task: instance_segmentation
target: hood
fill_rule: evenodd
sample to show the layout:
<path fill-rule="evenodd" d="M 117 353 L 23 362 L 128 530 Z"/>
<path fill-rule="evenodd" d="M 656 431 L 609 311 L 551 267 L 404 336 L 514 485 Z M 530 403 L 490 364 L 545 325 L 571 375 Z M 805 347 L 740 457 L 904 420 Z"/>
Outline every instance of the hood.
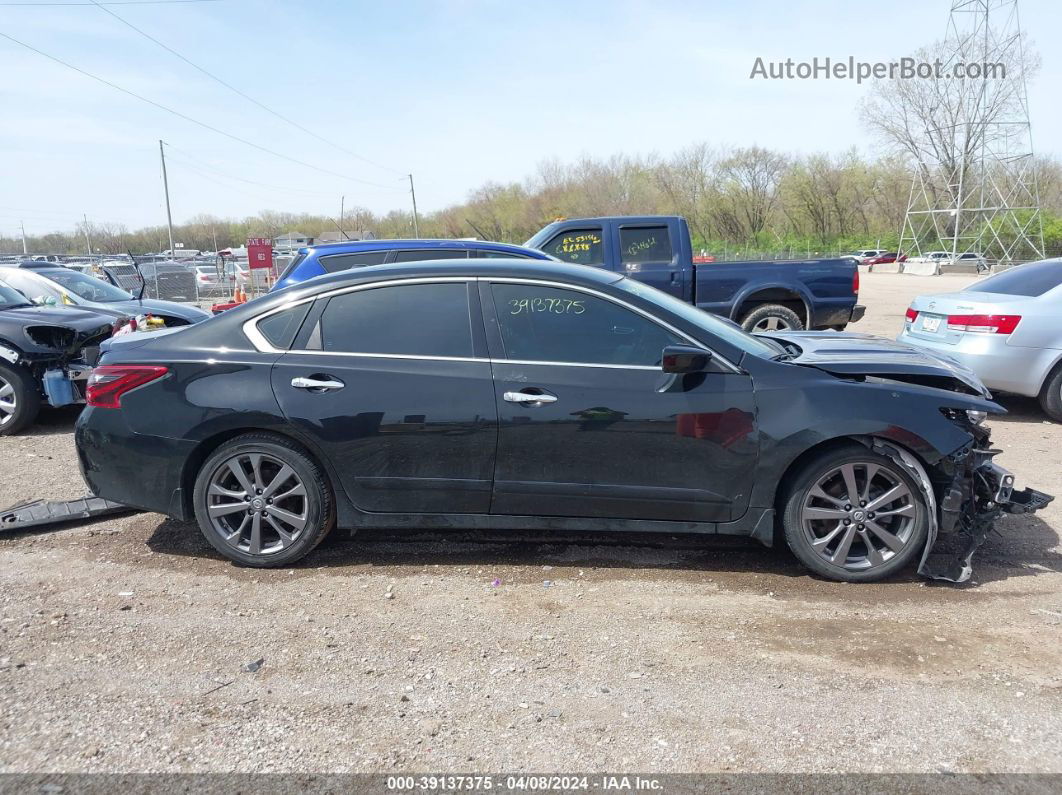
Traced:
<path fill-rule="evenodd" d="M 800 365 L 813 367 L 838 376 L 864 376 L 879 377 L 974 394 L 990 400 L 992 395 L 974 372 L 951 357 L 867 334 L 826 332 L 767 333 L 770 338 L 798 346 L 802 352 L 789 361 Z"/>
<path fill-rule="evenodd" d="M 0 311 L 0 336 L 7 338 L 26 353 L 39 354 L 53 354 L 58 352 L 70 357 L 86 345 L 96 345 L 111 335 L 113 328 L 111 318 L 105 314 L 89 310 L 70 307 L 27 307 Z"/>
<path fill-rule="evenodd" d="M 191 323 L 196 323 L 212 317 L 211 313 L 193 306 L 176 302 L 146 298 L 141 301 L 136 299 L 124 301 L 109 302 L 104 304 L 93 304 L 93 309 L 119 317 L 125 317 L 143 314 L 166 315 L 179 318 Z"/>

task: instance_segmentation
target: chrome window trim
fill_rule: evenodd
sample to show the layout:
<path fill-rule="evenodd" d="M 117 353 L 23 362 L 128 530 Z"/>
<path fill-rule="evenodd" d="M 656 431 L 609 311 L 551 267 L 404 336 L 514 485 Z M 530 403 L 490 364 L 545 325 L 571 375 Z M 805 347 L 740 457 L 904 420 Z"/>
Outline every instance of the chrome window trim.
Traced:
<path fill-rule="evenodd" d="M 639 370 L 661 370 L 659 366 L 501 359 L 491 359 L 483 357 L 447 357 L 420 355 L 322 351 L 299 349 L 279 349 L 274 347 L 256 327 L 259 322 L 271 316 L 308 302 L 343 294 L 382 287 L 409 284 L 472 282 L 531 284 L 561 289 L 567 289 L 591 295 L 621 306 L 642 316 L 695 346 L 710 351 L 714 361 L 721 362 L 734 373 L 742 373 L 741 369 L 726 358 L 689 335 L 648 312 L 617 298 L 587 287 L 549 280 L 516 277 L 439 276 L 435 277 L 413 277 L 380 281 L 342 287 L 294 300 L 249 319 L 242 326 L 243 332 L 259 352 L 275 354 L 293 353 L 311 355 L 324 355 L 372 358 L 441 361 L 476 362 L 492 361 L 501 364 L 544 365 Z"/>

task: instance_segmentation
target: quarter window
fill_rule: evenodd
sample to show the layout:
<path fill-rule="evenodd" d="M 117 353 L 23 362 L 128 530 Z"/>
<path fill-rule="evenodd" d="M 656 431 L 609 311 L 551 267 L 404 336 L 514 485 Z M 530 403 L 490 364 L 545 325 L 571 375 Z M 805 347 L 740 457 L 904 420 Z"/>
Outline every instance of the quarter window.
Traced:
<path fill-rule="evenodd" d="M 332 352 L 472 358 L 473 349 L 467 288 L 463 283 L 412 284 L 366 289 L 331 297 L 321 316 L 319 328 L 320 350 Z"/>
<path fill-rule="evenodd" d="M 602 228 L 591 228 L 566 230 L 556 235 L 540 249 L 545 252 L 565 262 L 587 265 L 600 265 L 604 264 Z"/>
<path fill-rule="evenodd" d="M 664 346 L 683 342 L 681 338 L 640 314 L 605 299 L 577 291 L 533 285 L 499 283 L 491 286 L 506 358 L 510 360 L 638 366 L 660 366 Z"/>
<path fill-rule="evenodd" d="M 303 303 L 269 316 L 259 321 L 257 325 L 258 330 L 274 348 L 283 349 L 290 347 L 301 325 L 313 302 L 308 301 Z"/>
<path fill-rule="evenodd" d="M 668 226 L 656 226 L 654 227 L 643 227 L 621 228 L 620 233 L 621 262 L 625 264 L 650 263 L 671 263 L 673 255 Z"/>

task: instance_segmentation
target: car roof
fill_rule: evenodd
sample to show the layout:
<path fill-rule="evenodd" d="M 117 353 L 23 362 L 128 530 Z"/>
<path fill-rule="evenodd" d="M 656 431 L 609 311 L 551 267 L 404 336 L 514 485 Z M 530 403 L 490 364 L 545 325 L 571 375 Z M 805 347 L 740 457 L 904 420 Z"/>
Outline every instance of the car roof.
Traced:
<path fill-rule="evenodd" d="M 385 239 L 374 240 L 343 241 L 331 243 L 317 244 L 301 247 L 299 253 L 317 252 L 321 254 L 327 254 L 381 250 L 408 249 L 474 249 L 493 250 L 501 252 L 510 251 L 517 253 L 532 253 L 545 258 L 544 252 L 512 244 L 478 240 L 430 239 Z"/>
<path fill-rule="evenodd" d="M 497 257 L 475 259 L 453 259 L 431 260 L 362 267 L 319 276 L 270 294 L 293 296 L 304 291 L 309 294 L 331 286 L 337 287 L 371 281 L 441 276 L 476 277 L 500 277 L 538 279 L 554 278 L 588 286 L 611 284 L 624 277 L 604 269 L 549 260 L 533 260 Z"/>

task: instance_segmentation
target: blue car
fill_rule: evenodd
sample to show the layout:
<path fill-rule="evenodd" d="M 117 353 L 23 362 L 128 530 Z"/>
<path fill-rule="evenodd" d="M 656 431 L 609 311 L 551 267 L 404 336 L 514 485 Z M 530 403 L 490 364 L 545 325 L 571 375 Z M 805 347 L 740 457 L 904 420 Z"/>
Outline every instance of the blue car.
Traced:
<path fill-rule="evenodd" d="M 385 264 L 444 259 L 491 258 L 501 257 L 521 259 L 556 260 L 542 251 L 509 244 L 473 240 L 389 239 L 352 241 L 317 245 L 301 248 L 297 255 L 281 274 L 271 292 L 295 285 L 324 274 L 348 270 L 352 268 Z"/>

